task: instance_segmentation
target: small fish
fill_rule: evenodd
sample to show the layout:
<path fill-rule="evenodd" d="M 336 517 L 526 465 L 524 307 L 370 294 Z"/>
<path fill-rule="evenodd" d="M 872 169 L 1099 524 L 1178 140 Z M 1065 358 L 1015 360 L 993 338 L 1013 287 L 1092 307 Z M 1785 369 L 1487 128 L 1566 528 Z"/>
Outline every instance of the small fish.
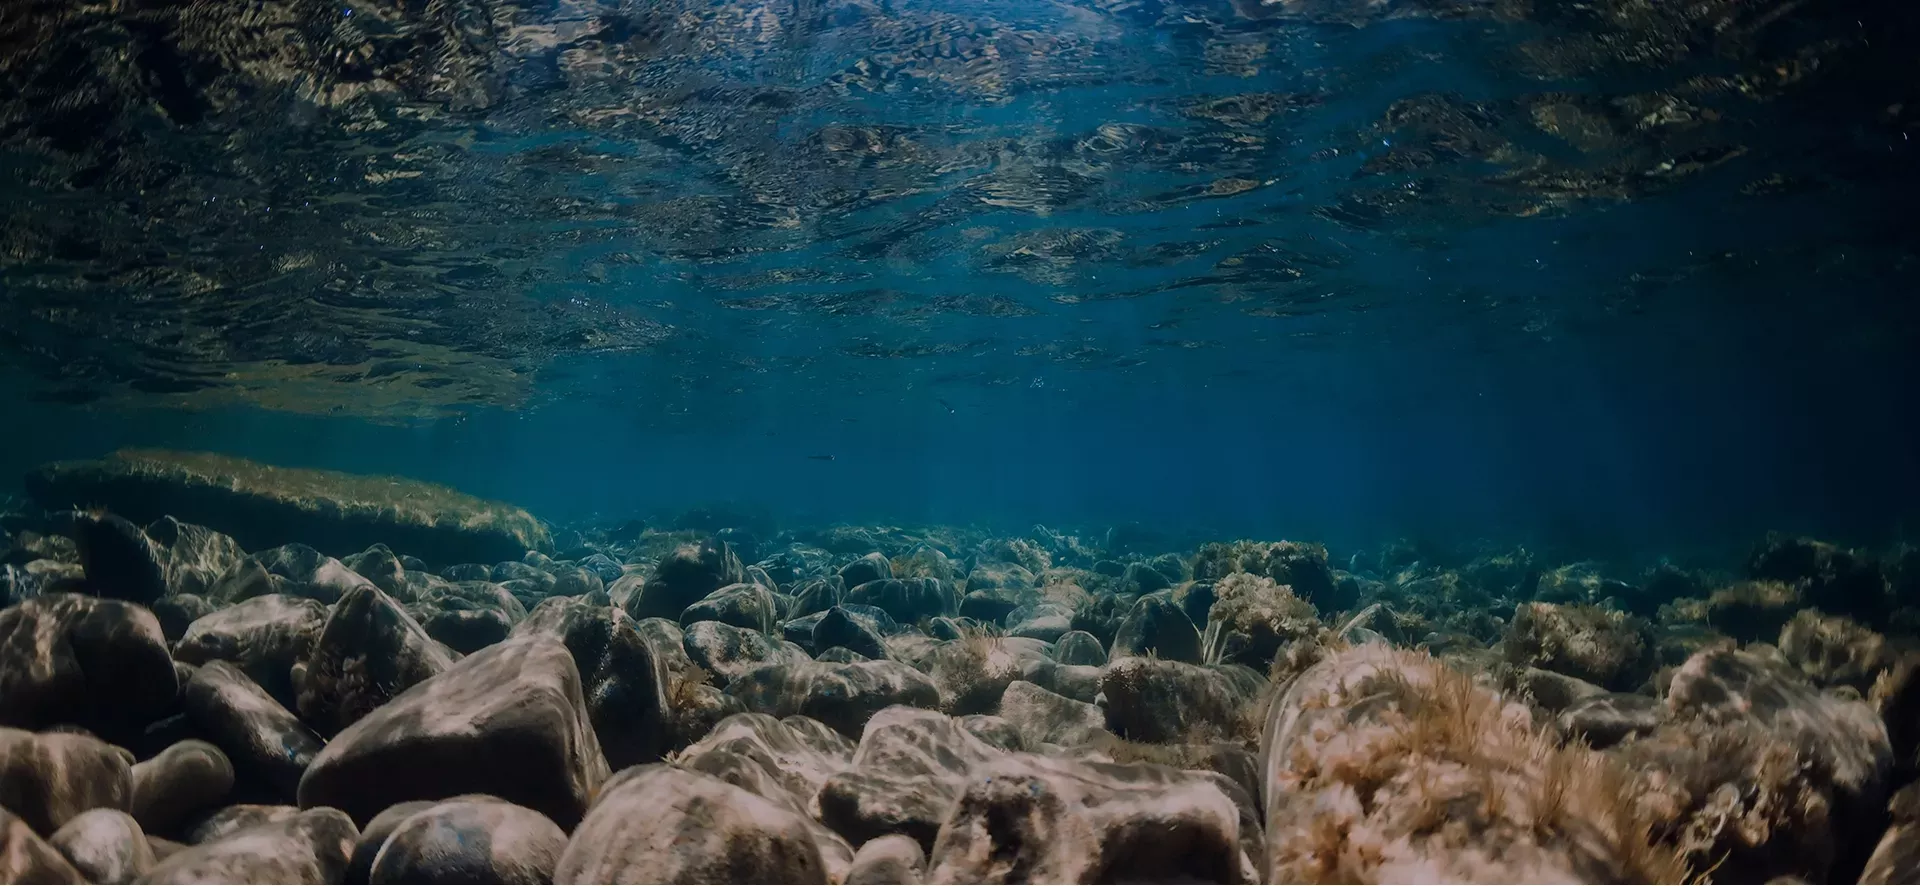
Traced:
<path fill-rule="evenodd" d="M 955 414 L 957 411 L 955 407 L 946 400 L 937 398 L 937 402 L 945 408 L 949 414 Z"/>
<path fill-rule="evenodd" d="M 811 460 L 826 461 L 834 461 L 834 456 L 830 454 L 824 455 L 810 455 L 806 457 Z"/>

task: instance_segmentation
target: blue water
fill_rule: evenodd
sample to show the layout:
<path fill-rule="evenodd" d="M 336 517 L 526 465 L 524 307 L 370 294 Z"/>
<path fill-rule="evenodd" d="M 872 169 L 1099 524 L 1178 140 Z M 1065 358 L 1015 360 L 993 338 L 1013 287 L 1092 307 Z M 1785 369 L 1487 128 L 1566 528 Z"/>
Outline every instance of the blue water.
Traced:
<path fill-rule="evenodd" d="M 1403 536 L 1450 540 L 1486 537 L 1629 557 L 1736 549 L 1771 528 L 1876 544 L 1910 534 L 1920 510 L 1912 174 L 1905 119 L 1868 114 L 1872 96 L 1835 100 L 1882 59 L 1859 43 L 1837 50 L 1829 80 L 1780 87 L 1777 101 L 1687 87 L 1701 77 L 1751 74 L 1828 35 L 1839 12 L 1768 26 L 1752 46 L 1691 54 L 1663 67 L 1604 61 L 1570 73 L 1526 69 L 1514 48 L 1566 36 L 1579 15 L 1513 22 L 1464 5 L 1439 14 L 1243 17 L 1224 5 L 928 2 L 767 10 L 777 34 L 725 21 L 660 25 L 667 5 L 515 5 L 518 20 L 557 26 L 591 15 L 651 24 L 655 51 L 606 82 L 570 76 L 557 55 L 505 53 L 498 96 L 481 110 L 416 95 L 437 117 L 399 135 L 354 135 L 355 110 L 289 102 L 276 128 L 249 114 L 281 97 L 151 129 L 149 149 L 180 153 L 187 172 L 133 198 L 135 173 L 60 188 L 32 171 L 9 191 L 9 225 L 33 231 L 59 206 L 154 224 L 115 229 L 101 256 L 33 244 L 0 266 L 10 317 L 0 477 L 126 445 L 211 449 L 283 464 L 416 476 L 524 505 L 552 521 L 613 519 L 729 500 L 801 520 L 1106 525 L 1131 521 L 1227 536 L 1315 538 L 1341 549 Z M 1551 92 L 1589 100 L 1625 121 L 1598 147 L 1531 124 Z M 450 405 L 394 382 L 460 362 L 457 353 L 484 355 L 491 393 Z M 1389 122 L 1402 102 L 1434 99 L 1499 118 L 1470 139 Z M 1219 124 L 1192 110 L 1208 100 L 1272 93 L 1312 98 L 1263 118 Z M 317 389 L 234 380 L 281 361 L 341 369 Z M 1696 121 L 1634 129 L 1626 101 L 1680 95 Z M 136 253 L 153 268 L 196 268 L 213 289 L 101 270 Z M 13 142 L 8 164 L 30 171 L 81 161 Z M 203 169 L 190 156 L 223 127 L 245 134 Z M 426 367 L 381 340 L 445 340 Z M 1662 166 L 1698 150 L 1732 158 L 1684 175 Z M 1354 199 L 1413 194 L 1398 214 L 1369 216 Z M 1615 183 L 1574 193 L 1547 179 L 1578 173 Z M 997 39 L 997 61 L 940 62 Z M 1822 186 L 1753 192 L 1775 173 Z M 1022 29 L 1056 39 L 1046 47 L 999 36 Z M 1430 164 L 1377 170 L 1413 150 Z M 1233 47 L 1265 47 L 1236 70 Z M 1251 189 L 1207 197 L 1227 177 Z"/>

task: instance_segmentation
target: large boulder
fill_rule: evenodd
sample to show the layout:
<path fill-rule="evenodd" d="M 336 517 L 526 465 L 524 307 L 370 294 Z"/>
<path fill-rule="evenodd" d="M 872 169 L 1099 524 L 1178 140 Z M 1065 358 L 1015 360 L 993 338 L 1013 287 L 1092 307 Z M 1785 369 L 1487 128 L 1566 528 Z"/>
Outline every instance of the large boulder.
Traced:
<path fill-rule="evenodd" d="M 164 516 L 145 526 L 145 533 L 162 550 L 168 593 L 205 595 L 226 575 L 243 561 L 246 553 L 232 537 L 207 527 L 179 521 L 171 516 Z"/>
<path fill-rule="evenodd" d="M 1777 646 L 1785 657 L 1816 683 L 1823 686 L 1849 685 L 1865 693 L 1880 674 L 1894 665 L 1898 650 L 1882 635 L 1844 616 L 1828 616 L 1816 610 L 1801 610 L 1782 628 Z"/>
<path fill-rule="evenodd" d="M 795 645 L 761 632 L 714 621 L 702 621 L 687 626 L 682 635 L 682 648 L 693 664 L 712 676 L 716 684 L 724 686 L 748 671 L 771 664 L 806 662 L 810 658 Z"/>
<path fill-rule="evenodd" d="M 0 612 L 0 726 L 37 729 L 60 724 L 73 724 L 111 738 L 135 733 L 173 707 L 179 684 L 158 620 L 147 609 L 121 601 L 61 593 L 43 595 Z"/>
<path fill-rule="evenodd" d="M 134 796 L 130 756 L 120 749 L 88 736 L 62 733 L 37 734 L 10 728 L 0 728 L 0 805 L 25 821 L 36 833 L 50 835 L 74 817 L 92 808 L 129 810 Z"/>
<path fill-rule="evenodd" d="M 212 809 L 226 799 L 235 782 L 235 770 L 227 756 L 215 745 L 201 740 L 187 740 L 171 746 L 152 758 L 132 766 L 132 795 L 129 810 L 145 831 L 169 835 L 192 814 Z"/>
<path fill-rule="evenodd" d="M 1257 866 L 1263 854 L 1251 803 L 1235 802 L 1236 788 L 1223 777 L 1148 764 L 1117 764 L 1064 760 L 1028 754 L 1008 754 L 987 760 L 961 781 L 929 855 L 929 881 L 939 883 L 1261 882 Z"/>
<path fill-rule="evenodd" d="M 889 657 L 884 637 L 873 619 L 863 617 L 853 610 L 836 605 L 828 609 L 815 623 L 808 639 L 813 649 L 820 651 L 841 647 L 871 659 L 883 659 Z"/>
<path fill-rule="evenodd" d="M 881 709 L 900 704 L 932 709 L 939 707 L 940 695 L 936 685 L 924 674 L 904 664 L 891 661 L 872 661 L 844 664 L 807 661 L 760 666 L 733 679 L 727 690 L 749 710 L 781 717 L 801 715 L 818 720 L 847 736 L 859 736 L 868 720 Z"/>
<path fill-rule="evenodd" d="M 1633 691 L 1647 681 L 1659 664 L 1650 624 L 1625 612 L 1592 606 L 1531 602 L 1518 605 L 1505 637 L 1504 649 L 1507 659 L 1518 666 L 1543 668 L 1572 676 L 1614 691 Z"/>
<path fill-rule="evenodd" d="M 779 608 L 771 590 L 756 583 L 744 582 L 722 587 L 690 605 L 679 615 L 682 626 L 702 621 L 714 621 L 765 634 L 773 632 Z"/>
<path fill-rule="evenodd" d="M 1020 744 L 1027 749 L 1037 749 L 1050 744 L 1070 747 L 1089 744 L 1107 735 L 1105 713 L 1099 706 L 1064 696 L 1023 680 L 1009 683 L 1000 699 L 997 714 L 1015 727 L 1020 737 Z"/>
<path fill-rule="evenodd" d="M 369 884 L 450 883 L 546 884 L 553 882 L 554 870 L 567 843 L 567 835 L 553 822 L 536 811 L 488 797 L 466 797 L 433 804 L 401 820 L 384 841 L 369 869 Z"/>
<path fill-rule="evenodd" d="M 1635 801 L 1641 791 L 1633 771 L 1581 745 L 1562 745 L 1557 737 L 1534 727 L 1530 711 L 1430 657 L 1377 644 L 1361 645 L 1325 658 L 1294 680 L 1270 708 L 1263 744 L 1268 882 L 1390 881 L 1469 882 L 1679 882 L 1688 872 L 1680 852 L 1651 843 L 1652 816 Z"/>
<path fill-rule="evenodd" d="M 213 453 L 124 450 L 100 460 L 56 462 L 34 469 L 25 480 L 29 496 L 51 508 L 91 503 L 138 521 L 155 521 L 168 514 L 230 534 L 245 549 L 256 550 L 298 541 L 332 551 L 360 550 L 384 542 L 428 561 L 448 563 L 517 559 L 528 550 L 550 547 L 548 530 L 523 509 L 471 497 L 448 488 L 413 480 L 271 466 Z"/>
<path fill-rule="evenodd" d="M 905 579 L 883 578 L 852 586 L 846 595 L 845 602 L 876 607 L 886 612 L 897 621 L 910 624 L 929 618 L 957 613 L 957 601 L 948 586 L 939 580 L 931 578 L 909 578 Z"/>
<path fill-rule="evenodd" d="M 539 811 L 564 827 L 576 824 L 609 771 L 589 719 L 578 670 L 566 646 L 549 636 L 527 636 L 506 641 L 465 659 L 443 673 L 413 687 L 339 733 L 315 759 L 300 782 L 298 796 L 301 807 L 333 806 L 364 822 L 394 803 L 482 792 Z"/>
<path fill-rule="evenodd" d="M 659 760 L 672 743 L 665 668 L 654 649 L 639 632 L 635 622 L 623 610 L 610 606 L 595 606 L 578 597 L 553 597 L 542 602 L 514 630 L 513 637 L 545 635 L 565 643 L 579 673 L 590 719 L 604 755 L 612 771 Z"/>
<path fill-rule="evenodd" d="M 797 715 L 783 719 L 760 713 L 737 713 L 722 720 L 709 733 L 680 752 L 677 758 L 684 767 L 718 775 L 717 768 L 706 762 L 723 756 L 753 762 L 779 789 L 784 798 L 776 798 L 804 813 L 828 778 L 848 767 L 856 747 L 848 738 L 815 720 Z M 756 791 L 766 797 L 772 792 Z"/>
<path fill-rule="evenodd" d="M 75 540 L 88 589 L 94 595 L 146 605 L 167 593 L 167 555 L 142 528 L 119 516 L 101 510 L 72 513 L 67 530 Z"/>
<path fill-rule="evenodd" d="M 96 808 L 75 817 L 48 838 L 47 842 L 64 856 L 91 882 L 103 884 L 125 884 L 145 875 L 156 863 L 155 855 L 142 828 L 133 817 L 119 810 Z M 9 882 L 34 882 L 33 878 L 16 880 L 0 874 L 0 879 Z"/>
<path fill-rule="evenodd" d="M 826 780 L 817 797 L 820 820 L 856 845 L 889 834 L 906 834 L 930 851 L 965 777 L 975 768 L 1002 753 L 970 733 L 954 718 L 935 712 L 906 707 L 891 707 L 879 712 L 868 722 L 849 766 Z"/>
<path fill-rule="evenodd" d="M 1194 624 L 1170 597 L 1164 594 L 1143 596 L 1134 605 L 1120 625 L 1112 645 L 1111 654 L 1114 658 L 1154 654 L 1161 659 L 1199 664 L 1201 660 L 1201 637 Z"/>
<path fill-rule="evenodd" d="M 325 622 L 298 683 L 297 704 L 301 719 L 325 736 L 341 731 L 409 688 L 448 669 L 453 664 L 449 652 L 437 642 L 390 596 L 369 584 L 351 590 L 340 599 Z"/>
<path fill-rule="evenodd" d="M 554 883 L 825 883 L 828 874 L 805 817 L 740 787 L 702 773 L 659 764 L 629 768 L 607 783 L 568 843 L 554 876 Z"/>
<path fill-rule="evenodd" d="M 1100 692 L 1104 695 L 1107 726 L 1114 734 L 1134 741 L 1160 743 L 1243 734 L 1247 707 L 1265 689 L 1265 679 L 1245 666 L 1204 667 L 1176 661 L 1131 657 L 1115 660 L 1101 673 Z"/>
<path fill-rule="evenodd" d="M 195 620 L 174 647 L 174 659 L 198 666 L 220 659 L 235 665 L 283 704 L 295 704 L 296 696 L 291 677 L 292 666 L 308 657 L 328 618 L 327 608 L 313 600 L 281 594 L 269 594 L 248 599 Z"/>
<path fill-rule="evenodd" d="M 1789 664 L 1750 651 L 1716 648 L 1696 653 L 1673 673 L 1666 697 L 1667 722 L 1647 736 L 1621 745 L 1616 752 L 1638 771 L 1656 774 L 1635 802 L 1658 815 L 1657 830 L 1678 835 L 1676 843 L 1697 869 L 1713 868 L 1716 879 L 1757 883 L 1787 876 L 1817 883 L 1863 864 L 1881 825 L 1893 751 L 1885 723 L 1856 693 L 1822 692 Z"/>
<path fill-rule="evenodd" d="M 220 660 L 197 669 L 185 688 L 181 705 L 197 732 L 222 750 L 233 765 L 236 780 L 274 800 L 287 803 L 295 799 L 299 781 L 324 745 L 322 739 L 239 669 Z"/>
<path fill-rule="evenodd" d="M 917 841 L 904 835 L 892 834 L 864 843 L 855 855 L 842 882 L 848 886 L 880 886 L 884 884 L 903 884 L 913 886 L 924 881 L 926 861 L 924 850 Z"/>
<path fill-rule="evenodd" d="M 516 624 L 527 616 L 527 607 L 503 585 L 489 581 L 468 581 L 446 584 L 432 584 L 416 595 L 416 602 L 407 608 L 430 637 L 463 654 L 470 654 L 506 638 Z"/>
<path fill-rule="evenodd" d="M 891 562 L 884 556 L 876 551 L 850 562 L 840 568 L 837 573 L 845 588 L 853 589 L 872 581 L 894 578 Z"/>
<path fill-rule="evenodd" d="M 157 863 L 139 882 L 161 884 L 220 884 L 243 883 L 314 884 L 341 883 L 358 832 L 350 818 L 337 809 L 310 809 L 288 818 L 237 831 L 221 838 L 180 850 Z"/>
<path fill-rule="evenodd" d="M 1337 588 L 1329 568 L 1326 548 L 1318 543 L 1241 541 L 1232 543 L 1209 543 L 1201 547 L 1194 560 L 1192 578 L 1202 581 L 1216 581 L 1236 572 L 1244 572 L 1269 578 L 1278 584 L 1289 586 L 1295 593 L 1329 615 L 1352 604 Z"/>
<path fill-rule="evenodd" d="M 661 557 L 653 573 L 625 602 L 625 610 L 636 620 L 656 617 L 677 620 L 688 607 L 720 588 L 746 581 L 745 568 L 726 542 L 709 541 L 703 544 L 682 544 Z"/>
<path fill-rule="evenodd" d="M 1202 640 L 1201 660 L 1210 663 L 1242 664 L 1265 672 L 1283 654 L 1305 659 L 1317 654 L 1318 648 L 1331 640 L 1331 633 L 1321 624 L 1313 605 L 1295 595 L 1288 586 L 1276 584 L 1271 578 L 1236 572 L 1213 583 L 1214 598 L 1205 621 L 1206 630 Z"/>

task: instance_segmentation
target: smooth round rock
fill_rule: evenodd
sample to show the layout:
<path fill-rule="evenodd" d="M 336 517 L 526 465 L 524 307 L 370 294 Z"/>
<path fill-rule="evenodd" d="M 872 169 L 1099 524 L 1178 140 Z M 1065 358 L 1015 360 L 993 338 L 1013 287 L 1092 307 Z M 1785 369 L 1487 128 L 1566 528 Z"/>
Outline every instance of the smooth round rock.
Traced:
<path fill-rule="evenodd" d="M 125 884 L 143 876 L 156 864 L 156 858 L 138 822 L 125 812 L 109 809 L 93 809 L 71 819 L 48 839 L 48 843 L 60 851 L 65 858 L 91 882 L 103 884 Z"/>

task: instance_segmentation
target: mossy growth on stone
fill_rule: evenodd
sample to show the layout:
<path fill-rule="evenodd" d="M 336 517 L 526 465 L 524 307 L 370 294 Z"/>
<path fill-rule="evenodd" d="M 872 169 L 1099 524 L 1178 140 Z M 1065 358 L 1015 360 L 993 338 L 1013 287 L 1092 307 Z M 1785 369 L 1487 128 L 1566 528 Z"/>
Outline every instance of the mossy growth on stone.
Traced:
<path fill-rule="evenodd" d="M 269 465 L 218 453 L 127 449 L 101 459 L 54 462 L 32 470 L 25 485 L 33 499 L 48 508 L 103 507 L 142 523 L 168 515 L 225 532 L 251 551 L 298 541 L 335 553 L 357 551 L 379 543 L 430 562 L 486 562 L 520 559 L 527 551 L 551 548 L 547 527 L 524 509 L 471 496 L 450 488 L 411 479 Z"/>

